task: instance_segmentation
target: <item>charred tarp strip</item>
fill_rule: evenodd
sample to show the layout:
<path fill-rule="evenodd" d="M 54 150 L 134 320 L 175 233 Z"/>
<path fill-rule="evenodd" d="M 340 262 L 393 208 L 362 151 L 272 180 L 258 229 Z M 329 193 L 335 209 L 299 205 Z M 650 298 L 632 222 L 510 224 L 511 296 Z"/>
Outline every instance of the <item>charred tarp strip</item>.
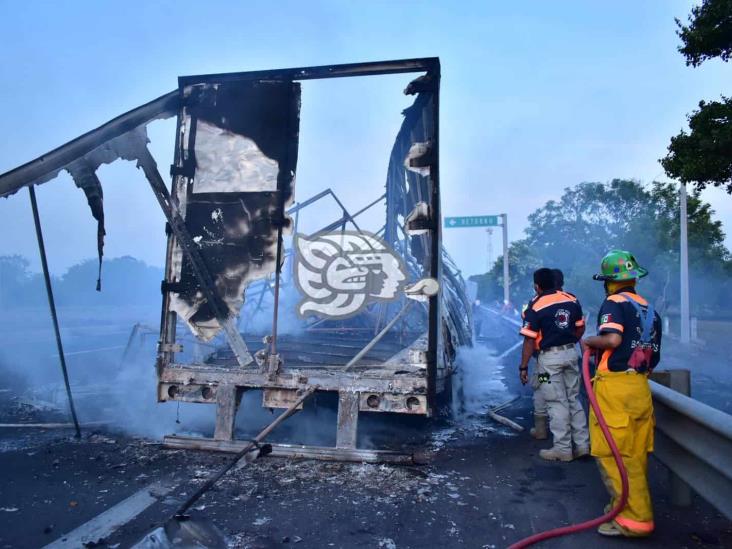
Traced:
<path fill-rule="evenodd" d="M 61 170 L 65 170 L 69 172 L 77 186 L 84 191 L 93 216 L 97 221 L 97 248 L 99 264 L 97 291 L 101 291 L 101 273 L 105 230 L 102 186 L 95 172 L 101 164 L 111 163 L 118 159 L 135 160 L 125 146 L 125 136 L 138 133 L 146 140 L 145 125 L 153 120 L 169 118 L 173 115 L 178 104 L 177 93 L 171 92 L 124 114 L 36 159 L 10 171 L 0 175 L 0 197 L 8 197 L 24 186 L 37 185 L 53 180 Z"/>
<path fill-rule="evenodd" d="M 413 144 L 427 141 L 431 138 L 425 125 L 425 120 L 430 120 L 433 107 L 432 92 L 423 92 L 418 95 L 413 105 L 403 111 L 404 120 L 395 140 L 390 157 L 386 186 L 387 206 L 385 240 L 391 244 L 395 244 L 400 240 L 399 230 L 404 220 L 418 202 L 429 201 L 429 179 L 405 168 L 404 163 Z M 427 235 L 412 238 L 410 244 L 410 255 L 422 265 L 422 273 L 429 270 Z"/>
<path fill-rule="evenodd" d="M 96 286 L 97 291 L 101 291 L 101 273 L 105 232 L 103 194 L 102 186 L 96 172 L 101 165 L 111 163 L 119 159 L 137 161 L 137 153 L 130 145 L 130 135 L 139 142 L 145 143 L 148 141 L 145 126 L 143 125 L 104 143 L 94 149 L 82 157 L 68 164 L 64 168 L 72 177 L 76 185 L 85 193 L 92 215 L 97 221 L 98 280 Z"/>
<path fill-rule="evenodd" d="M 66 168 L 72 177 L 77 187 L 83 190 L 86 196 L 92 215 L 97 221 L 97 244 L 98 260 L 99 264 L 98 269 L 98 278 L 96 288 L 97 291 L 101 291 L 101 279 L 102 263 L 105 231 L 103 197 L 103 189 L 95 171 L 96 167 L 92 167 L 86 162 L 82 160 L 71 164 Z"/>
<path fill-rule="evenodd" d="M 404 248 L 404 258 L 415 278 L 425 276 L 430 271 L 430 238 L 435 237 L 428 233 L 411 236 L 404 234 L 402 227 L 407 216 L 419 202 L 430 203 L 429 156 L 433 130 L 431 126 L 434 106 L 433 80 L 427 74 L 411 82 L 405 93 L 418 93 L 414 103 L 403 112 L 404 118 L 391 152 L 386 183 L 387 210 L 385 232 L 385 240 L 398 249 Z M 471 331 L 468 322 L 469 301 L 464 290 L 464 281 L 448 256 L 443 264 L 441 298 L 444 310 L 442 333 L 443 340 L 456 338 L 455 344 L 468 344 L 471 340 Z M 410 159 L 410 150 L 417 144 L 423 145 L 426 158 Z"/>
<path fill-rule="evenodd" d="M 131 110 L 45 154 L 27 163 L 0 175 L 0 197 L 8 197 L 24 186 L 42 184 L 55 178 L 59 172 L 75 161 L 86 156 L 120 136 L 144 126 L 154 120 L 170 118 L 175 115 L 178 105 L 178 91 L 173 91 L 143 105 Z"/>
<path fill-rule="evenodd" d="M 250 281 L 265 277 L 275 272 L 278 228 L 290 229 L 290 220 L 282 210 L 292 203 L 299 128 L 300 86 L 292 82 L 249 81 L 221 83 L 207 82 L 185 86 L 181 91 L 184 105 L 179 114 L 182 130 L 179 136 L 181 153 L 177 173 L 193 171 L 193 177 L 176 176 L 176 197 L 188 229 L 206 262 L 215 281 L 216 290 L 228 307 L 229 317 L 237 316 L 243 303 L 244 290 Z M 173 255 L 173 274 L 179 290 L 171 294 L 171 306 L 200 338 L 208 341 L 217 334 L 220 328 L 201 291 L 188 259 L 177 245 Z"/>

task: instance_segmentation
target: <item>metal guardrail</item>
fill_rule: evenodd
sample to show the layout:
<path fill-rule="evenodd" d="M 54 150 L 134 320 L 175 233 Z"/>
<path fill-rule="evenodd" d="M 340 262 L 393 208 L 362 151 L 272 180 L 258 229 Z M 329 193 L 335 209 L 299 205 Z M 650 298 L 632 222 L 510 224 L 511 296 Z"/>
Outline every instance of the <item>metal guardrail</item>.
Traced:
<path fill-rule="evenodd" d="M 732 521 L 732 416 L 654 381 L 649 381 L 653 398 L 656 423 L 654 455 L 678 478 L 672 480 L 672 499 L 684 500 L 682 483 L 687 485 L 726 517 Z M 688 392 L 689 371 L 668 371 L 655 373 L 668 375 L 667 381 L 673 386 Z M 482 306 L 485 311 L 492 313 L 512 323 L 520 325 L 517 321 L 501 313 Z"/>
<path fill-rule="evenodd" d="M 480 308 L 485 311 L 499 317 L 503 320 L 508 322 L 520 328 L 522 326 L 522 322 L 519 319 L 511 317 L 502 312 L 497 311 L 488 307 L 481 305 Z"/>
<path fill-rule="evenodd" d="M 732 521 L 732 416 L 650 380 L 650 385 L 653 397 L 656 421 L 656 434 L 654 455 L 691 488 L 728 518 Z"/>

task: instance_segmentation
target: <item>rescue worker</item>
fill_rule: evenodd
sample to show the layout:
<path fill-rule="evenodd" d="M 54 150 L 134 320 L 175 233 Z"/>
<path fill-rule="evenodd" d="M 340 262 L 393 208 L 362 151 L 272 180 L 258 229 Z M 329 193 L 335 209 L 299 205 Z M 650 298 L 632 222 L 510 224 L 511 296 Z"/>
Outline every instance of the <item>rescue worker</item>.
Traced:
<path fill-rule="evenodd" d="M 648 274 L 628 251 L 612 250 L 603 259 L 601 265 L 602 274 L 592 277 L 604 281 L 606 296 L 598 315 L 598 335 L 585 338 L 582 343 L 583 349 L 597 349 L 601 352 L 593 385 L 598 404 L 621 454 L 628 475 L 629 493 L 627 504 L 613 521 L 599 526 L 598 533 L 607 536 L 641 537 L 650 535 L 654 528 L 652 505 L 647 480 L 647 455 L 653 450 L 654 436 L 654 422 L 652 400 L 647 378 L 660 359 L 662 324 L 659 316 L 645 299 L 636 293 L 636 281 Z M 603 435 L 595 414 L 590 412 L 591 454 L 596 457 L 603 479 L 611 496 L 610 508 L 614 506 L 621 494 L 621 478 L 610 449 Z"/>
<path fill-rule="evenodd" d="M 533 392 L 533 407 L 534 425 L 529 432 L 532 437 L 538 440 L 546 440 L 548 437 L 548 415 L 547 406 L 543 394 L 540 390 L 540 385 L 538 377 L 538 367 L 534 367 L 529 380 L 529 384 Z M 523 306 L 521 314 L 522 322 L 525 320 L 525 314 L 527 309 L 533 305 L 539 296 L 535 294 L 530 301 Z M 538 350 L 535 343 L 532 357 L 538 360 Z"/>
<path fill-rule="evenodd" d="M 546 401 L 550 428 L 554 440 L 553 447 L 539 451 L 540 457 L 547 460 L 572 461 L 572 459 L 589 455 L 589 437 L 585 415 L 578 398 L 580 382 L 576 344 L 583 334 L 585 325 L 580 304 L 576 298 L 570 294 L 555 289 L 554 274 L 550 268 L 540 268 L 534 274 L 534 285 L 538 297 L 527 309 L 520 333 L 524 338 L 521 361 L 519 368 L 520 380 L 525 385 L 528 381 L 528 363 L 536 346 L 538 347 L 537 372 L 539 383 L 539 390 Z"/>
<path fill-rule="evenodd" d="M 548 438 L 548 414 L 546 402 L 542 391 L 540 391 L 540 383 L 538 377 L 538 368 L 534 368 L 529 380 L 529 384 L 533 390 L 534 420 L 534 426 L 530 430 L 530 435 L 537 440 L 544 440 Z M 559 269 L 554 268 L 552 271 L 554 278 L 554 289 L 563 292 L 564 278 L 563 272 Z M 522 320 L 525 320 L 525 311 L 530 306 L 539 298 L 537 294 L 522 308 Z M 538 360 L 538 350 L 535 344 L 535 350 L 532 356 Z"/>

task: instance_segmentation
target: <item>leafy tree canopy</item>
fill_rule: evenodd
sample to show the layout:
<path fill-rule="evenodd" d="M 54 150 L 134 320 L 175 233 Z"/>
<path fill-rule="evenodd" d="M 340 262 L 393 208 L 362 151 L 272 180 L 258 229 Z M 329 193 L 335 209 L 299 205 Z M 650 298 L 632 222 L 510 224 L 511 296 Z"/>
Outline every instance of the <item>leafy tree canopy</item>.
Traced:
<path fill-rule="evenodd" d="M 533 294 L 532 272 L 539 267 L 561 268 L 565 275 L 565 287 L 579 296 L 584 305 L 596 310 L 604 295 L 601 283 L 592 280 L 592 275 L 598 272 L 601 259 L 610 248 L 628 249 L 651 274 L 641 282 L 643 292 L 653 299 L 661 310 L 676 307 L 678 294 L 679 236 L 679 198 L 676 184 L 655 182 L 648 188 L 633 180 L 614 180 L 609 183 L 584 183 L 566 189 L 560 199 L 550 201 L 529 216 L 530 225 L 525 238 L 513 243 L 508 250 L 511 278 L 511 299 L 514 304 L 526 303 Z M 690 266 L 692 274 L 692 299 L 697 312 L 716 309 L 729 304 L 732 291 L 730 257 L 723 243 L 725 236 L 720 222 L 713 219 L 714 212 L 695 190 L 687 199 Z M 479 284 L 479 297 L 486 301 L 500 300 L 502 295 L 502 260 L 498 260 L 490 272 L 470 278 Z"/>
<path fill-rule="evenodd" d="M 671 138 L 667 156 L 660 161 L 667 175 L 684 183 L 693 183 L 699 191 L 709 185 L 726 187 L 726 191 L 732 194 L 732 99 L 722 96 L 722 101 L 700 102 L 699 109 L 689 116 L 689 133 L 682 131 L 676 136 Z"/>
<path fill-rule="evenodd" d="M 683 131 L 671 139 L 667 156 L 660 161 L 668 176 L 686 183 L 693 183 L 699 191 L 709 185 L 726 187 L 727 192 L 732 194 L 732 103 L 729 98 L 723 96 L 720 101 L 700 102 L 699 109 L 688 116 L 690 133 Z M 686 58 L 687 65 L 698 66 L 706 60 L 717 57 L 726 62 L 732 53 L 732 0 L 704 0 L 702 4 L 692 9 L 688 25 L 683 25 L 677 18 L 678 34 L 683 44 L 678 49 Z"/>
<path fill-rule="evenodd" d="M 162 270 L 131 257 L 127 256 L 105 260 L 103 272 L 103 292 L 96 292 L 94 283 L 97 276 L 98 263 L 96 259 L 85 260 L 73 266 L 61 277 L 53 277 L 52 283 L 57 304 L 61 306 L 160 306 L 160 282 L 163 276 Z M 31 273 L 27 259 L 17 256 L 0 256 L 0 307 L 26 307 L 47 306 L 45 287 L 41 273 Z"/>
<path fill-rule="evenodd" d="M 685 56 L 687 65 L 698 66 L 706 60 L 719 57 L 726 62 L 732 53 L 732 0 L 704 0 L 702 4 L 693 8 L 688 18 L 688 25 L 683 25 L 680 20 L 676 19 L 678 27 L 677 33 L 684 44 L 677 49 Z"/>

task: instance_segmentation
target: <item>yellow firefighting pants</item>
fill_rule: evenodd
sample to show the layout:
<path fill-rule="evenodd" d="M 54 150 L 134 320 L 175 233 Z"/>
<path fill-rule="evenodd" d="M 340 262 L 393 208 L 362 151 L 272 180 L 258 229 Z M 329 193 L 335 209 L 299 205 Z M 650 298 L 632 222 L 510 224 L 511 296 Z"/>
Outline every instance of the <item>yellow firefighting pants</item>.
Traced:
<path fill-rule="evenodd" d="M 627 504 L 614 521 L 627 536 L 647 536 L 654 530 L 652 505 L 647 480 L 647 454 L 653 450 L 654 436 L 654 422 L 652 399 L 646 375 L 630 372 L 597 372 L 593 386 L 600 408 L 623 459 L 629 482 L 629 495 Z M 591 454 L 596 457 L 603 480 L 611 496 L 611 505 L 615 505 L 621 494 L 621 478 L 609 446 L 604 437 L 594 412 L 590 410 Z"/>

